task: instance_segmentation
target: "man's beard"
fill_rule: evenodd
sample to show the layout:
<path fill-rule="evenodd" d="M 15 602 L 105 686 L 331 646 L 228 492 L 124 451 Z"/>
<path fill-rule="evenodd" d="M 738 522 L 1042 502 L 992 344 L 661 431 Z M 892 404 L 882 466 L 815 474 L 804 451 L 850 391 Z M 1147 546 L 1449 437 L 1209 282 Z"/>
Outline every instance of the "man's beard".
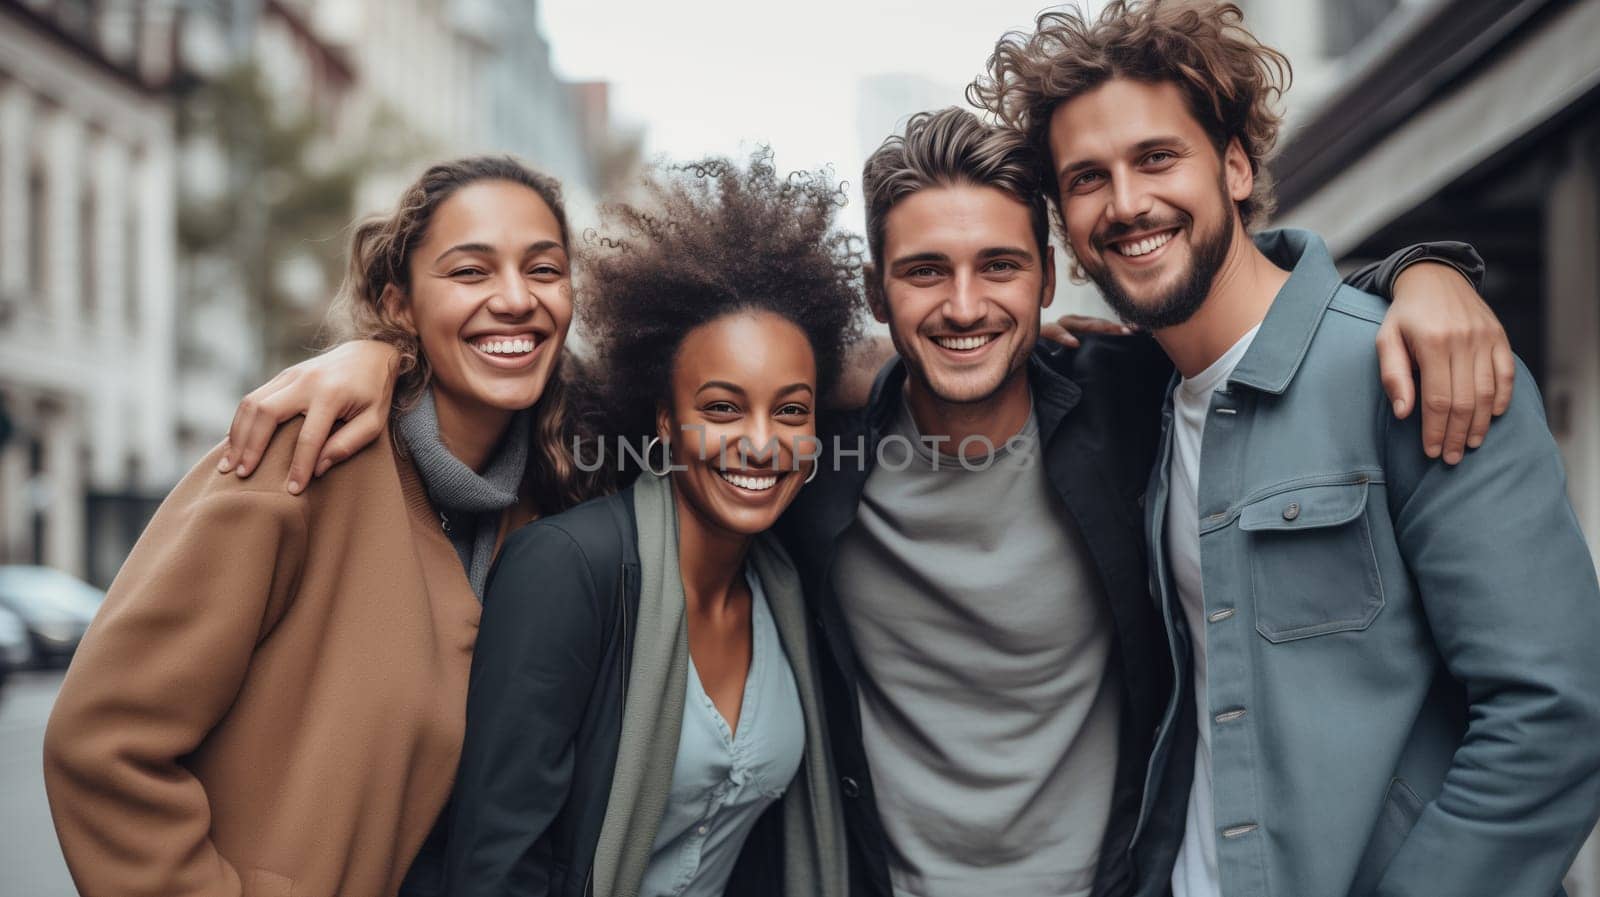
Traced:
<path fill-rule="evenodd" d="M 1107 265 L 1097 271 L 1084 268 L 1100 290 L 1107 303 L 1123 321 L 1147 331 L 1157 330 L 1181 324 L 1191 318 L 1204 302 L 1231 246 L 1233 231 L 1231 216 L 1226 217 L 1215 235 L 1203 235 L 1194 230 L 1192 217 L 1181 212 L 1178 226 L 1186 228 L 1191 236 L 1192 262 L 1188 270 L 1171 291 L 1152 302 L 1138 302 L 1122 289 Z M 1142 217 L 1129 225 L 1113 228 L 1100 238 L 1102 253 L 1117 251 L 1105 245 L 1106 241 L 1127 233 L 1159 229 L 1160 225 Z M 1224 209 L 1228 198 L 1224 195 Z"/>

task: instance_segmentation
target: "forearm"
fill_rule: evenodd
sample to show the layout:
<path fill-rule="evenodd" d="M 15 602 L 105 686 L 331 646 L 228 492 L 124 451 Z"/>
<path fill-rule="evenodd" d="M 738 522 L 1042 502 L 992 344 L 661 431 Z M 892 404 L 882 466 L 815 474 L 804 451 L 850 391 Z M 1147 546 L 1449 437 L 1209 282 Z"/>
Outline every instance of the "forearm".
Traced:
<path fill-rule="evenodd" d="M 1441 241 L 1411 245 L 1393 253 L 1382 260 L 1365 265 L 1344 278 L 1344 282 L 1358 290 L 1393 300 L 1399 275 L 1412 265 L 1423 262 L 1434 262 L 1451 266 L 1463 275 L 1476 289 L 1480 289 L 1486 265 L 1471 244 L 1448 241 Z"/>

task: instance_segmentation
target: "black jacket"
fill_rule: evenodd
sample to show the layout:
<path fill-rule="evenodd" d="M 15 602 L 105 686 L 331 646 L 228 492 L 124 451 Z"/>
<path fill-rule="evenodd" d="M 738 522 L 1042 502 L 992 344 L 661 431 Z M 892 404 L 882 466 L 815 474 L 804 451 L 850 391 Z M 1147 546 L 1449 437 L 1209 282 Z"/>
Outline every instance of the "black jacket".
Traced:
<path fill-rule="evenodd" d="M 640 594 L 640 566 L 631 488 L 518 529 L 507 540 L 490 575 L 471 674 L 466 738 L 452 802 L 430 845 L 413 865 L 401 894 L 450 894 L 454 897 L 527 895 L 581 897 L 589 892 L 590 872 L 609 797 L 618 751 Z M 726 893 L 733 895 L 781 894 L 782 827 L 778 813 L 768 810 L 749 837 Z"/>
<path fill-rule="evenodd" d="M 1136 844 L 1132 841 L 1150 771 L 1151 744 L 1174 686 L 1174 675 L 1150 581 L 1142 521 L 1144 492 L 1157 451 L 1163 401 L 1174 371 L 1169 360 L 1149 336 L 1119 337 L 1086 336 L 1076 351 L 1041 343 L 1027 363 L 1047 478 L 1083 533 L 1116 628 L 1111 662 L 1119 666 L 1125 704 L 1116 781 L 1094 892 L 1099 897 L 1162 892 L 1182 837 L 1192 763 L 1193 727 L 1178 743 L 1160 785 L 1161 795 Z M 880 374 L 867 407 L 824 419 L 824 461 L 814 482 L 806 486 L 776 528 L 799 569 L 822 637 L 819 652 L 836 763 L 846 804 L 853 897 L 891 897 L 888 847 L 875 802 L 859 721 L 857 658 L 830 577 L 840 538 L 852 523 L 881 441 L 900 406 L 906 370 L 895 360 Z M 1481 281 L 1483 262 L 1466 243 L 1435 243 L 1408 247 L 1355 273 L 1346 282 L 1386 297 L 1403 266 L 1425 258 L 1451 263 L 1475 282 Z M 851 454 L 831 464 L 835 444 Z"/>
<path fill-rule="evenodd" d="M 1027 363 L 1047 478 L 1080 528 L 1096 568 L 1116 629 L 1112 663 L 1120 664 L 1126 710 L 1122 719 L 1121 754 L 1097 893 L 1117 893 L 1127 878 L 1126 853 L 1143 788 L 1143 775 L 1150 742 L 1171 687 L 1172 674 L 1155 605 L 1149 597 L 1139 505 L 1159 431 L 1159 406 L 1172 369 L 1151 338 L 1088 337 L 1077 351 L 1039 346 Z M 857 660 L 830 576 L 840 538 L 852 522 L 880 443 L 901 405 L 906 369 L 897 361 L 881 373 L 867 408 L 830 419 L 824 435 L 824 460 L 834 451 L 834 438 L 846 453 L 863 449 L 861 457 L 845 454 L 839 464 L 826 464 L 777 526 L 800 571 L 822 633 L 823 681 L 850 838 L 853 895 L 890 895 L 887 846 L 873 797 L 872 780 L 861 741 Z"/>

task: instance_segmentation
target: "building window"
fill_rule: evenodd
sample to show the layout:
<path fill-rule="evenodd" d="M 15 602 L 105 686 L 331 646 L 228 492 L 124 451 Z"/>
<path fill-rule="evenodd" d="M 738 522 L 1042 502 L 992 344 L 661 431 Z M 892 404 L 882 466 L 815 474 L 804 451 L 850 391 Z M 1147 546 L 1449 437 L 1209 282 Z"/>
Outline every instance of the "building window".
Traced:
<path fill-rule="evenodd" d="M 1324 2 L 1321 7 L 1324 24 L 1325 54 L 1331 57 L 1341 57 L 1350 52 L 1371 35 L 1379 26 L 1398 6 L 1398 0 L 1339 0 L 1339 2 Z"/>
<path fill-rule="evenodd" d="M 28 180 L 27 238 L 28 244 L 28 275 L 27 282 L 31 301 L 37 306 L 47 306 L 48 269 L 50 240 L 47 226 L 48 218 L 47 211 L 48 193 L 46 176 L 41 166 L 36 163 L 30 166 Z"/>
<path fill-rule="evenodd" d="M 138 216 L 134 205 L 130 203 L 125 217 L 123 253 L 124 270 L 122 280 L 124 318 L 127 331 L 131 335 L 138 333 L 139 305 L 139 261 L 141 249 L 139 238 Z"/>
<path fill-rule="evenodd" d="M 79 204 L 79 255 L 78 264 L 80 271 L 80 305 L 85 323 L 93 325 L 95 321 L 94 315 L 97 305 L 96 291 L 99 274 L 97 268 L 101 258 L 97 244 L 97 228 L 95 200 L 92 188 L 86 183 Z"/>

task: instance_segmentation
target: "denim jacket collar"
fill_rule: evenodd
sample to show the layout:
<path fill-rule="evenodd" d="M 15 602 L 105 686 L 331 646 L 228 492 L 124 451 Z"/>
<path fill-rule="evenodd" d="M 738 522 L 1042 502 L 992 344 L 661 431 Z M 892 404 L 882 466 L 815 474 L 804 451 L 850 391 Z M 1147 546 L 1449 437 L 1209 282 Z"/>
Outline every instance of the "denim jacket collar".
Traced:
<path fill-rule="evenodd" d="M 1260 330 L 1228 381 L 1273 394 L 1282 394 L 1292 381 L 1302 362 L 1326 310 L 1342 282 L 1324 241 L 1312 232 L 1296 229 L 1281 229 L 1256 236 L 1257 246 L 1278 265 L 1293 265 L 1290 278 L 1279 292 L 1261 325 Z"/>

